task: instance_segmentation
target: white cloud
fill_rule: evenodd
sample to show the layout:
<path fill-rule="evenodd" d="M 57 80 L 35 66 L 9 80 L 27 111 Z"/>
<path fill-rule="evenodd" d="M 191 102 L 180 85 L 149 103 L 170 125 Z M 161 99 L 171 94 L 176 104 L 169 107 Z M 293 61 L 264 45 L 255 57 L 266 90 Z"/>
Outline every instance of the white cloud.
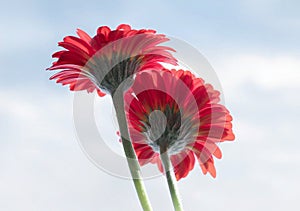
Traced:
<path fill-rule="evenodd" d="M 246 82 L 252 82 L 257 85 L 267 89 L 288 89 L 299 88 L 300 72 L 300 62 L 297 57 L 287 56 L 268 56 L 256 54 L 245 55 L 244 54 L 238 55 L 227 56 L 219 60 L 215 65 L 219 75 L 222 80 L 228 83 L 226 84 L 231 87 L 231 91 L 242 85 Z"/>

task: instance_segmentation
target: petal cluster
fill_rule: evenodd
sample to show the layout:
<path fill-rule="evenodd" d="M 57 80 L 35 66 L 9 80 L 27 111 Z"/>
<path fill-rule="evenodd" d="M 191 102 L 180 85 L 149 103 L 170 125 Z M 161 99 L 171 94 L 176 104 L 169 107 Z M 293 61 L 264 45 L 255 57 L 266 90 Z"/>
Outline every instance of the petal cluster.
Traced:
<path fill-rule="evenodd" d="M 138 30 L 131 29 L 130 25 L 122 24 L 113 30 L 106 26 L 99 27 L 95 36 L 91 37 L 86 33 L 78 28 L 77 33 L 78 36 L 68 36 L 57 44 L 65 49 L 52 54 L 52 57 L 57 59 L 48 70 L 60 70 L 50 78 L 63 85 L 69 85 L 70 89 L 75 91 L 82 90 L 86 90 L 89 92 L 96 90 L 101 97 L 107 93 L 113 93 L 123 81 L 131 77 L 137 72 L 149 69 L 162 69 L 161 62 L 176 64 L 176 59 L 173 58 L 169 51 L 173 51 L 173 49 L 158 45 L 169 40 L 164 35 L 158 34 L 153 30 L 142 29 Z"/>
<path fill-rule="evenodd" d="M 213 88 L 211 84 L 206 84 L 201 78 L 197 78 L 189 71 L 165 69 L 161 71 L 154 70 L 152 71 L 145 71 L 137 74 L 134 84 L 128 91 L 125 96 L 125 108 L 128 121 L 129 131 L 137 156 L 141 165 L 149 163 L 157 163 L 159 170 L 163 172 L 163 168 L 160 158 L 160 153 L 162 148 L 166 150 L 170 156 L 177 180 L 186 177 L 190 171 L 194 168 L 196 158 L 204 174 L 208 172 L 215 178 L 216 172 L 214 165 L 214 157 L 220 159 L 222 155 L 217 143 L 229 140 L 234 140 L 234 135 L 232 131 L 232 118 L 225 106 L 219 104 L 220 99 L 219 97 L 220 93 Z"/>

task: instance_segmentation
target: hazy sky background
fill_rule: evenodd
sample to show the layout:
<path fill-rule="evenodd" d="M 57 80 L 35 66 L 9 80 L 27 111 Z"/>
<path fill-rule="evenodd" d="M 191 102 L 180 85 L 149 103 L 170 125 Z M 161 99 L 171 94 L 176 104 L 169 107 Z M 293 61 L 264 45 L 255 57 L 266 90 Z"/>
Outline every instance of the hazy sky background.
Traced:
<path fill-rule="evenodd" d="M 260 0 L 218 1 L 127 1 L 67 1 L 10 0 L 1 3 L 0 12 L 0 172 L 0 210 L 70 210 L 74 211 L 119 210 L 141 210 L 131 181 L 120 179 L 109 175 L 97 168 L 86 156 L 81 149 L 76 139 L 72 114 L 73 93 L 49 80 L 51 73 L 44 70 L 52 64 L 51 54 L 60 49 L 57 44 L 64 36 L 75 34 L 76 28 L 81 28 L 93 36 L 98 26 L 107 25 L 114 28 L 121 23 L 129 23 L 135 28 L 153 28 L 159 32 L 185 40 L 199 50 L 210 62 L 218 75 L 222 85 L 226 103 L 234 118 L 235 142 L 222 144 L 223 159 L 216 161 L 217 178 L 213 179 L 209 176 L 204 176 L 197 164 L 187 178 L 180 180 L 179 185 L 185 210 L 198 211 L 211 211 L 226 210 L 237 211 L 270 210 L 274 211 L 289 210 L 299 210 L 300 185 L 299 181 L 300 173 L 299 129 L 300 105 L 299 93 L 300 89 L 300 5 L 299 1 Z M 172 205 L 163 176 L 155 179 L 145 181 L 154 210 L 172 210 Z M 110 119 L 112 108 L 106 103 L 109 99 L 104 99 L 102 115 L 97 115 L 98 121 L 107 123 L 102 128 L 104 135 L 114 141 L 118 141 Z"/>

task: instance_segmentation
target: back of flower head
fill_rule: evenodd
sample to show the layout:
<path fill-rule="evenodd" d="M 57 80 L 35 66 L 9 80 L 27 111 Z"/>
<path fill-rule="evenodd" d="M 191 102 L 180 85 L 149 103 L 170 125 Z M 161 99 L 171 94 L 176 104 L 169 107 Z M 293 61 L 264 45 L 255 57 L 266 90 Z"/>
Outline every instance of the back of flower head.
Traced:
<path fill-rule="evenodd" d="M 153 30 L 142 29 L 138 30 L 131 29 L 130 25 L 122 24 L 113 30 L 106 26 L 99 27 L 95 36 L 91 37 L 83 31 L 78 29 L 76 34 L 80 37 L 70 36 L 66 36 L 58 45 L 66 49 L 57 52 L 53 54 L 53 58 L 58 58 L 48 70 L 61 70 L 50 78 L 63 85 L 69 85 L 71 90 L 77 91 L 82 90 L 86 90 L 89 92 L 96 90 L 101 97 L 107 93 L 112 94 L 117 90 L 119 86 L 123 86 L 127 89 L 132 84 L 130 82 L 135 73 L 145 70 L 152 69 L 162 69 L 161 62 L 176 64 L 176 60 L 169 51 L 175 51 L 168 47 L 158 45 L 169 40 L 164 35 L 158 34 Z M 124 85 L 128 79 L 127 86 Z"/>
<path fill-rule="evenodd" d="M 215 178 L 216 174 L 213 157 L 221 159 L 222 155 L 217 143 L 234 139 L 231 122 L 232 118 L 225 106 L 219 104 L 219 92 L 213 89 L 212 85 L 205 83 L 203 79 L 195 77 L 190 71 L 164 69 L 163 71 L 147 71 L 137 74 L 135 81 L 131 89 L 125 95 L 126 111 L 129 127 L 130 135 L 137 155 L 142 166 L 148 163 L 157 163 L 159 170 L 163 172 L 163 167 L 160 157 L 161 152 L 167 153 L 170 158 L 177 180 L 187 176 L 194 166 L 196 157 L 204 174 L 208 172 Z"/>

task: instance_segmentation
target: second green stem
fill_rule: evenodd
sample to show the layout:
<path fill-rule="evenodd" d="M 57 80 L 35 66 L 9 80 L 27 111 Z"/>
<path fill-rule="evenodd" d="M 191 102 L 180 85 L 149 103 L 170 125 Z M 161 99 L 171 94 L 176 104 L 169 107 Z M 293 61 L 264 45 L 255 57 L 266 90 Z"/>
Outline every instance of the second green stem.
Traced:
<path fill-rule="evenodd" d="M 160 157 L 162 161 L 164 168 L 168 185 L 172 200 L 175 211 L 183 211 L 183 207 L 182 206 L 178 189 L 175 176 L 170 159 L 169 155 L 167 151 L 167 150 L 161 148 L 160 153 Z"/>

